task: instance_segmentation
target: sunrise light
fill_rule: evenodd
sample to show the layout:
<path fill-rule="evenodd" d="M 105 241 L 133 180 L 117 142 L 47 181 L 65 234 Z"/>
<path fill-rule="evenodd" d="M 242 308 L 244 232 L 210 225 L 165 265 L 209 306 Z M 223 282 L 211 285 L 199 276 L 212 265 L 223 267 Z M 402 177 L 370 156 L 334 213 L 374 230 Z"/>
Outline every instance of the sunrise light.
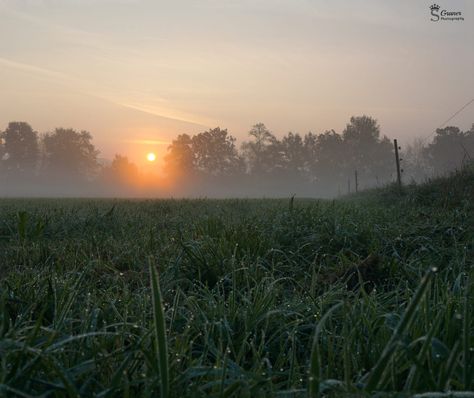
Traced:
<path fill-rule="evenodd" d="M 155 153 L 151 152 L 147 154 L 147 160 L 150 162 L 154 162 L 156 160 L 156 156 Z"/>

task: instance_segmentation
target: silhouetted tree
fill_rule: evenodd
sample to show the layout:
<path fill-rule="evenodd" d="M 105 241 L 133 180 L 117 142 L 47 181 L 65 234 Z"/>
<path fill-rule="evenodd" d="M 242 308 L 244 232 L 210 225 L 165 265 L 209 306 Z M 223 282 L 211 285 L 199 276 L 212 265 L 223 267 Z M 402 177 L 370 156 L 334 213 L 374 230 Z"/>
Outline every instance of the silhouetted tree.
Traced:
<path fill-rule="evenodd" d="M 0 173 L 4 166 L 3 163 L 4 163 L 3 160 L 6 160 L 6 155 L 4 147 L 4 142 L 3 135 L 2 137 L 3 132 L 0 132 Z"/>
<path fill-rule="evenodd" d="M 426 155 L 426 148 L 422 139 L 416 137 L 411 144 L 406 145 L 403 151 L 403 163 L 405 167 L 404 177 L 407 182 L 419 182 L 425 179 L 430 175 L 431 175 L 433 170 L 429 161 Z"/>
<path fill-rule="evenodd" d="M 359 174 L 360 181 L 364 181 L 368 185 L 374 185 L 376 181 L 387 181 L 392 173 L 393 167 L 393 146 L 390 140 L 386 136 L 380 137 L 380 128 L 376 120 L 366 115 L 357 117 L 351 117 L 350 121 L 343 132 L 342 137 L 344 142 L 346 166 L 348 175 L 357 170 Z"/>
<path fill-rule="evenodd" d="M 36 168 L 38 160 L 38 137 L 37 132 L 33 130 L 29 124 L 24 122 L 10 122 L 5 131 L 0 134 L 1 144 L 1 157 L 2 169 L 9 174 L 13 174 L 17 176 L 28 175 L 33 174 Z"/>
<path fill-rule="evenodd" d="M 192 138 L 192 147 L 195 169 L 201 173 L 207 175 L 217 176 L 221 175 L 235 175 L 243 171 L 244 167 L 243 159 L 238 154 L 235 144 L 235 138 L 228 134 L 227 130 L 218 127 L 204 132 L 197 135 Z"/>
<path fill-rule="evenodd" d="M 459 168 L 466 162 L 472 159 L 474 152 L 474 128 L 466 132 L 462 132 L 458 127 L 449 126 L 444 128 L 438 129 L 432 143 L 427 146 L 425 153 L 435 173 L 439 174 Z"/>
<path fill-rule="evenodd" d="M 305 135 L 303 139 L 303 143 L 305 154 L 305 171 L 310 181 L 315 181 L 316 179 L 315 175 L 317 162 L 317 143 L 318 135 L 310 132 Z"/>
<path fill-rule="evenodd" d="M 116 154 L 110 166 L 104 167 L 103 172 L 103 176 L 107 182 L 111 182 L 117 184 L 132 185 L 137 183 L 139 176 L 138 167 L 126 157 L 119 154 Z"/>
<path fill-rule="evenodd" d="M 297 133 L 296 134 L 289 132 L 278 144 L 280 154 L 281 168 L 287 175 L 295 177 L 297 176 L 302 177 L 306 174 L 307 154 L 303 138 Z"/>
<path fill-rule="evenodd" d="M 164 159 L 165 163 L 164 170 L 171 177 L 182 177 L 191 176 L 194 172 L 194 158 L 192 146 L 192 140 L 190 136 L 186 134 L 182 134 L 172 141 L 171 145 L 168 148 L 168 152 Z"/>
<path fill-rule="evenodd" d="M 244 171 L 245 167 L 244 160 L 240 157 L 235 145 L 235 138 L 228 134 L 228 130 L 217 127 L 191 137 L 186 134 L 180 135 L 174 140 L 168 148 L 168 153 L 165 157 L 165 170 L 169 176 L 176 177 L 190 177 L 196 174 L 203 176 L 227 176 L 239 174 Z"/>
<path fill-rule="evenodd" d="M 89 132 L 85 131 L 78 132 L 72 129 L 57 128 L 54 132 L 45 134 L 43 138 L 44 156 L 44 168 L 45 172 L 50 174 L 66 176 L 74 178 L 90 178 L 94 176 L 98 169 L 97 157 L 99 153 L 92 143 L 92 136 Z"/>
<path fill-rule="evenodd" d="M 249 136 L 253 138 L 253 140 L 242 144 L 242 152 L 247 163 L 248 171 L 254 175 L 259 175 L 269 173 L 274 170 L 276 165 L 280 164 L 281 158 L 281 154 L 278 141 L 275 137 L 266 127 L 263 123 L 256 123 L 249 132 Z"/>
<path fill-rule="evenodd" d="M 465 141 L 463 145 L 464 154 L 463 157 L 463 161 L 465 160 L 470 164 L 472 165 L 474 161 L 474 122 L 471 126 L 470 130 L 466 131 L 465 134 Z"/>
<path fill-rule="evenodd" d="M 326 189 L 331 188 L 335 190 L 343 184 L 347 178 L 346 174 L 347 166 L 345 156 L 346 149 L 345 144 L 341 135 L 337 134 L 333 129 L 317 136 L 313 145 L 315 144 L 315 150 L 312 148 L 316 161 L 313 165 L 312 170 L 317 182 Z M 311 136 L 307 138 L 307 145 L 315 139 Z"/>

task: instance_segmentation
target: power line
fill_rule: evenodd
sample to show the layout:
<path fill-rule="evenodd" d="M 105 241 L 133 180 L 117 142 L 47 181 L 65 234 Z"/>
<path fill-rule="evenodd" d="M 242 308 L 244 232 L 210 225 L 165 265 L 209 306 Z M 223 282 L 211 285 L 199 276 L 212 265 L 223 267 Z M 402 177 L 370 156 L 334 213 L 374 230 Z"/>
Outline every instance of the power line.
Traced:
<path fill-rule="evenodd" d="M 473 98 L 465 104 L 453 114 L 431 133 L 421 141 L 424 142 L 434 134 L 435 134 L 437 129 L 439 129 L 443 127 L 456 116 L 460 113 L 472 103 L 474 102 L 474 98 Z"/>

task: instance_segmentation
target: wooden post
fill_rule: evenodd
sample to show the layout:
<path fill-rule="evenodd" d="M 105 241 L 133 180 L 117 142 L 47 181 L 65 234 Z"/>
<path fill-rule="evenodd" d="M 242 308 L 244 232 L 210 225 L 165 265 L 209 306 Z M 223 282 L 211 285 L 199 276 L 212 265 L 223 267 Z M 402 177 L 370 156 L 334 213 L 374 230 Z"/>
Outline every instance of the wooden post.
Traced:
<path fill-rule="evenodd" d="M 358 190 L 358 173 L 356 169 L 355 171 L 355 191 L 357 194 Z"/>
<path fill-rule="evenodd" d="M 397 139 L 394 139 L 395 158 L 396 160 L 397 178 L 397 183 L 400 190 L 401 190 L 402 187 L 401 176 L 400 166 L 399 149 L 397 141 Z"/>
<path fill-rule="evenodd" d="M 351 190 L 351 185 L 350 181 L 351 181 L 349 177 L 348 179 L 348 194 L 350 194 Z"/>

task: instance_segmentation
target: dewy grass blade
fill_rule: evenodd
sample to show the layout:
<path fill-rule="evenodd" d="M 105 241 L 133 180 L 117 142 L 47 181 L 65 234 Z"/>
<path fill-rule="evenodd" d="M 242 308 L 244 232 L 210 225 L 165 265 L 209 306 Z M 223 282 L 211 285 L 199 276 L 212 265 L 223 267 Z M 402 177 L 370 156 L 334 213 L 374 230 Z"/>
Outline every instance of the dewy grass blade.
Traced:
<path fill-rule="evenodd" d="M 431 346 L 431 342 L 440 325 L 444 314 L 440 311 L 436 316 L 430 329 L 423 342 L 423 344 L 417 356 L 417 362 L 412 365 L 409 373 L 406 380 L 404 389 L 407 391 L 411 391 L 414 386 L 414 382 L 416 381 L 418 372 L 419 372 L 420 368 L 416 363 L 421 363 L 423 359 L 427 354 Z"/>
<path fill-rule="evenodd" d="M 462 349 L 458 341 L 456 341 L 452 349 L 446 365 L 446 368 L 444 372 L 442 377 L 442 381 L 440 381 L 440 387 L 445 390 L 449 390 L 451 378 L 454 372 L 456 363 L 459 355 Z"/>
<path fill-rule="evenodd" d="M 0 384 L 0 394 L 1 394 L 5 392 L 9 392 L 13 394 L 13 396 L 16 396 L 24 398 L 31 398 L 34 396 L 25 393 L 17 389 L 16 389 L 4 384 Z M 4 396 L 2 395 L 0 395 L 0 396 Z"/>
<path fill-rule="evenodd" d="M 66 317 L 71 309 L 76 298 L 81 291 L 80 287 L 82 282 L 85 277 L 85 271 L 82 271 L 77 278 L 70 290 L 65 290 L 64 295 L 61 301 L 65 303 L 64 304 L 59 312 L 57 317 L 57 321 L 55 322 L 54 327 L 57 330 L 61 329 L 66 319 Z"/>
<path fill-rule="evenodd" d="M 321 367 L 321 359 L 319 347 L 319 335 L 326 321 L 335 310 L 342 306 L 342 303 L 338 303 L 329 309 L 317 324 L 314 337 L 311 354 L 310 360 L 309 383 L 308 387 L 309 389 L 309 397 L 313 398 L 317 398 L 321 395 L 319 389 L 321 381 L 322 376 Z"/>
<path fill-rule="evenodd" d="M 369 392 L 375 390 L 383 384 L 390 361 L 396 349 L 397 344 L 413 319 L 419 304 L 427 291 L 430 282 L 437 269 L 432 267 L 423 278 L 413 298 L 408 306 L 393 334 L 382 353 L 380 358 L 370 373 L 367 383 L 366 388 Z"/>
<path fill-rule="evenodd" d="M 161 389 L 161 398 L 167 398 L 169 395 L 169 380 L 168 357 L 165 319 L 164 314 L 164 309 L 163 307 L 158 275 L 151 259 L 149 259 L 149 265 L 152 293 L 153 315 L 153 323 L 155 343 L 155 357 L 157 358 L 159 367 L 161 383 L 160 385 Z"/>
<path fill-rule="evenodd" d="M 469 307 L 470 301 L 469 301 L 471 285 L 471 281 L 469 276 L 466 281 L 465 293 L 464 297 L 463 310 L 463 335 L 462 339 L 463 363 L 463 380 L 464 388 L 468 389 L 471 388 L 472 381 L 470 375 L 470 369 L 473 365 L 470 362 L 470 354 L 469 343 L 471 332 L 470 326 Z"/>

